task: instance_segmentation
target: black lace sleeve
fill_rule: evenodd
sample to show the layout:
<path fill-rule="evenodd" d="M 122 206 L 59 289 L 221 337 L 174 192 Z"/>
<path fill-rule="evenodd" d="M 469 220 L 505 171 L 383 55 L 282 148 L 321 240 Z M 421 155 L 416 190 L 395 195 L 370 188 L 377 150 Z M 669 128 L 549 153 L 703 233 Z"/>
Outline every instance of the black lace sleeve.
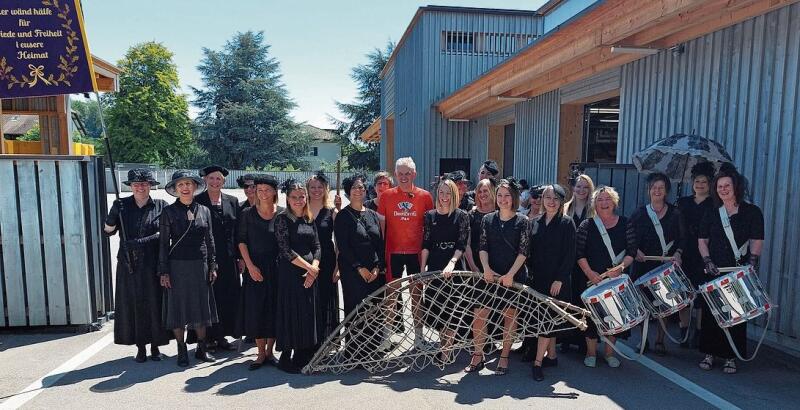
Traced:
<path fill-rule="evenodd" d="M 592 219 L 587 219 L 582 221 L 576 231 L 576 260 L 587 258 L 587 248 L 586 250 L 588 236 L 590 227 L 590 223 L 594 223 Z"/>
<path fill-rule="evenodd" d="M 492 219 L 491 217 L 484 217 L 480 225 L 480 231 L 481 229 L 479 244 L 479 251 L 489 252 L 488 237 L 489 224 Z"/>
<path fill-rule="evenodd" d="M 455 244 L 455 249 L 464 252 L 469 243 L 470 233 L 470 220 L 469 215 L 465 212 L 461 210 L 457 210 L 456 212 L 459 236 Z"/>
<path fill-rule="evenodd" d="M 425 212 L 423 220 L 424 221 L 423 228 L 423 238 L 422 245 L 421 249 L 430 250 L 432 246 L 431 241 L 431 232 L 432 224 L 436 216 L 435 213 Z"/>
<path fill-rule="evenodd" d="M 278 248 L 279 257 L 287 261 L 291 261 L 294 260 L 295 256 L 291 248 L 289 234 L 289 220 L 287 216 L 283 215 L 279 215 L 275 217 L 275 235 Z"/>
<path fill-rule="evenodd" d="M 530 246 L 530 237 L 528 231 L 528 222 L 527 217 L 521 216 L 517 216 L 522 220 L 517 223 L 523 224 L 519 230 L 520 232 L 519 244 L 517 253 L 528 258 Z"/>
<path fill-rule="evenodd" d="M 170 272 L 169 259 L 171 227 L 171 221 L 168 213 L 166 210 L 159 216 L 159 231 L 160 235 L 159 240 L 159 267 L 158 271 L 160 275 L 168 275 Z"/>
<path fill-rule="evenodd" d="M 638 246 L 637 238 L 636 229 L 633 222 L 629 220 L 626 224 L 626 255 L 634 258 L 637 256 Z"/>

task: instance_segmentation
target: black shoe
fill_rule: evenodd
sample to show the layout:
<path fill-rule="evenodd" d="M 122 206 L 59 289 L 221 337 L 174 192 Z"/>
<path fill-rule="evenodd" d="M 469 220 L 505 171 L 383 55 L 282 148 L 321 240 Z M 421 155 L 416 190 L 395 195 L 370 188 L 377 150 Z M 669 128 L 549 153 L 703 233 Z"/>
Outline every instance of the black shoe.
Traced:
<path fill-rule="evenodd" d="M 265 362 L 258 362 L 254 361 L 249 365 L 248 370 L 252 371 L 257 370 L 264 366 L 266 361 L 265 359 Z"/>
<path fill-rule="evenodd" d="M 244 343 L 251 344 L 255 343 L 255 338 L 249 336 L 244 338 Z"/>
<path fill-rule="evenodd" d="M 270 366 L 277 367 L 279 363 L 279 360 L 273 355 L 268 357 L 267 357 L 265 361 L 264 362 L 265 365 Z"/>
<path fill-rule="evenodd" d="M 204 340 L 198 340 L 196 349 L 195 354 L 195 358 L 201 361 L 210 363 L 216 360 L 211 354 L 209 354 L 206 348 Z"/>
<path fill-rule="evenodd" d="M 178 346 L 177 364 L 181 367 L 187 367 L 189 364 L 188 356 L 187 347 L 185 343 L 179 343 Z"/>
<path fill-rule="evenodd" d="M 236 347 L 235 347 L 231 344 L 224 338 L 216 341 L 217 349 L 218 350 L 222 350 L 231 351 L 236 350 Z"/>
<path fill-rule="evenodd" d="M 481 355 L 481 360 L 476 364 L 473 365 L 471 362 L 464 370 L 465 373 L 472 373 L 477 372 L 481 370 L 485 367 L 485 358 Z M 473 358 L 474 357 L 479 355 L 473 354 Z"/>
<path fill-rule="evenodd" d="M 138 363 L 143 363 L 147 361 L 147 357 L 146 350 L 144 347 L 140 347 L 137 352 L 137 353 L 135 357 L 135 361 Z"/>
<path fill-rule="evenodd" d="M 542 366 L 533 366 L 532 371 L 533 376 L 534 380 L 539 381 L 543 381 L 544 377 L 543 373 Z"/>
<path fill-rule="evenodd" d="M 558 358 L 552 359 L 546 357 L 542 359 L 542 367 L 557 367 L 558 363 Z"/>
<path fill-rule="evenodd" d="M 149 358 L 152 361 L 160 361 L 162 360 L 162 356 L 158 347 L 154 346 L 152 346 L 151 351 Z"/>
<path fill-rule="evenodd" d="M 292 360 L 288 356 L 288 352 L 283 352 L 277 366 L 277 368 L 287 373 L 292 374 L 296 374 L 300 373 L 300 369 L 293 365 Z"/>

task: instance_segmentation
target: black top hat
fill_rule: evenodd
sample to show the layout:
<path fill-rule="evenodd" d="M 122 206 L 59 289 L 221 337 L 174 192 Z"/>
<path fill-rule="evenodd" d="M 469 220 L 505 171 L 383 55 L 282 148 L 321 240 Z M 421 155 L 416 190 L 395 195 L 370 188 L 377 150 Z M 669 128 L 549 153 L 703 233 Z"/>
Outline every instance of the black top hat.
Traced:
<path fill-rule="evenodd" d="M 228 169 L 218 165 L 210 165 L 200 170 L 199 174 L 202 178 L 214 172 L 219 172 L 224 176 L 226 177 L 229 173 Z"/>
<path fill-rule="evenodd" d="M 165 191 L 169 194 L 175 197 L 179 196 L 176 192 L 175 187 L 179 180 L 186 179 L 190 179 L 196 183 L 197 187 L 194 193 L 195 196 L 205 191 L 206 189 L 206 184 L 204 180 L 192 171 L 184 170 L 180 170 L 173 173 L 171 180 L 165 185 Z"/>
<path fill-rule="evenodd" d="M 150 170 L 142 168 L 135 168 L 128 171 L 128 180 L 121 182 L 128 186 L 135 182 L 148 182 L 152 186 L 156 186 L 160 184 L 157 180 L 155 180 Z"/>
<path fill-rule="evenodd" d="M 244 174 L 238 177 L 237 177 L 236 181 L 239 187 L 242 188 L 246 188 L 246 181 L 254 181 L 255 179 L 255 175 L 250 173 L 246 174 Z"/>

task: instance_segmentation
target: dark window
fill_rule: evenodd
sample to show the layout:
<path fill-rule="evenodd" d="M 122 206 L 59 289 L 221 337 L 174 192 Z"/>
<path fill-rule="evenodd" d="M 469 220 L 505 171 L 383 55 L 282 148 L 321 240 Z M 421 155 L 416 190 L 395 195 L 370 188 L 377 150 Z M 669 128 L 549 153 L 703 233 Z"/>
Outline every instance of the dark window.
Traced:
<path fill-rule="evenodd" d="M 312 147 L 309 153 L 309 156 L 318 156 L 318 147 Z"/>
<path fill-rule="evenodd" d="M 584 138 L 583 161 L 593 163 L 616 163 L 616 158 L 619 123 L 619 96 L 589 104 L 584 106 Z"/>
<path fill-rule="evenodd" d="M 504 33 L 467 32 L 455 31 L 442 31 L 442 44 L 441 51 L 445 53 L 452 54 L 487 55 L 498 56 L 509 56 L 515 53 L 535 40 L 538 36 L 531 34 Z"/>

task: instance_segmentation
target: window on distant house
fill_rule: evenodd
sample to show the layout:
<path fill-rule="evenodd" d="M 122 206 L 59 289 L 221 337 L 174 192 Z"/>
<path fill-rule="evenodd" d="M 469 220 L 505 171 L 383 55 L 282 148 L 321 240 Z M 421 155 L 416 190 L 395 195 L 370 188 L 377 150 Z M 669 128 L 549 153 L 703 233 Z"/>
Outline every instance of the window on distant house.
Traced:
<path fill-rule="evenodd" d="M 495 56 L 510 56 L 534 41 L 538 36 L 531 34 L 501 33 L 467 32 L 454 31 L 443 31 L 441 37 L 441 52 L 449 54 L 484 55 Z"/>
<path fill-rule="evenodd" d="M 310 156 L 314 156 L 314 157 L 318 156 L 318 147 L 312 147 L 308 155 Z"/>

